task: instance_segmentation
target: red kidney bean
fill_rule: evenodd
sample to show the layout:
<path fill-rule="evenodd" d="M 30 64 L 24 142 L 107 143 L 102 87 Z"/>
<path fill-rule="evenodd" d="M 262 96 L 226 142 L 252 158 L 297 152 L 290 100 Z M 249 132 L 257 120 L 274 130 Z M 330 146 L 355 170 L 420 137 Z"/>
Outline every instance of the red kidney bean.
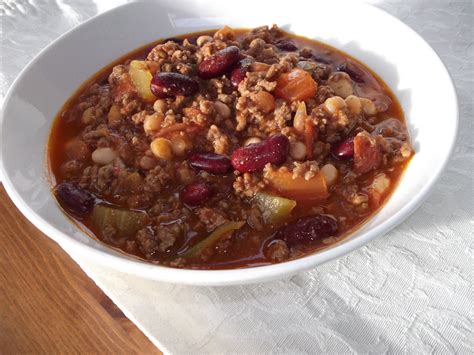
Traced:
<path fill-rule="evenodd" d="M 199 90 L 199 82 L 194 78 L 179 73 L 169 72 L 159 72 L 154 75 L 151 82 L 150 87 L 153 94 L 159 98 L 175 97 L 179 95 L 188 96 L 192 95 Z"/>
<path fill-rule="evenodd" d="M 275 232 L 274 237 L 276 239 L 281 239 L 287 242 L 289 246 L 316 241 L 335 235 L 338 229 L 338 224 L 336 219 L 330 215 L 318 214 L 316 215 L 302 217 L 280 228 Z"/>
<path fill-rule="evenodd" d="M 239 83 L 246 78 L 246 74 L 248 70 L 247 68 L 240 67 L 236 67 L 238 68 L 233 69 L 230 76 L 230 79 L 233 87 L 238 87 Z"/>
<path fill-rule="evenodd" d="M 240 51 L 238 47 L 234 46 L 230 46 L 226 48 L 217 52 L 213 55 L 209 57 L 202 61 L 198 67 L 198 74 L 201 78 L 208 79 L 217 77 L 229 71 L 236 65 L 240 58 Z"/>
<path fill-rule="evenodd" d="M 210 184 L 205 182 L 196 182 L 186 185 L 180 193 L 180 197 L 182 201 L 186 204 L 190 206 L 197 206 L 201 204 L 211 197 L 212 193 L 212 189 Z"/>
<path fill-rule="evenodd" d="M 282 39 L 275 42 L 276 47 L 282 50 L 287 51 L 295 51 L 297 50 L 297 46 L 295 44 L 292 40 L 284 39 Z"/>
<path fill-rule="evenodd" d="M 277 134 L 265 140 L 260 143 L 252 144 L 236 149 L 231 156 L 231 162 L 234 168 L 240 172 L 254 172 L 262 170 L 267 163 L 271 163 L 277 165 L 283 164 L 287 158 L 289 150 L 289 141 L 287 137 L 281 134 Z"/>
<path fill-rule="evenodd" d="M 341 160 L 347 160 L 353 158 L 354 154 L 354 137 L 349 137 L 344 140 L 334 147 L 332 151 L 334 157 Z"/>
<path fill-rule="evenodd" d="M 238 87 L 239 83 L 246 78 L 246 74 L 250 65 L 252 61 L 247 58 L 246 58 L 242 60 L 241 60 L 236 68 L 232 70 L 230 77 L 231 82 L 233 86 L 234 87 Z"/>
<path fill-rule="evenodd" d="M 188 160 L 190 165 L 194 168 L 202 170 L 214 174 L 224 174 L 229 173 L 232 169 L 232 165 L 230 159 L 223 155 L 212 153 L 194 153 Z"/>
<path fill-rule="evenodd" d="M 95 204 L 95 197 L 89 192 L 71 183 L 66 182 L 60 184 L 56 186 L 54 191 L 62 207 L 69 211 L 71 213 L 79 217 L 90 212 L 93 208 Z"/>

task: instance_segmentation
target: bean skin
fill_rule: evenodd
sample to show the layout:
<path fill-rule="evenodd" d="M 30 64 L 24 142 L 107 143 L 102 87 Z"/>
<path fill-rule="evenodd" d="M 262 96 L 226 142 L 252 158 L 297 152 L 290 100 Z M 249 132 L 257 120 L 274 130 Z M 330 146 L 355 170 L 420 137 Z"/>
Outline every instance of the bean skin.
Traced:
<path fill-rule="evenodd" d="M 246 78 L 246 73 L 248 72 L 251 62 L 248 58 L 239 61 L 237 67 L 233 69 L 230 75 L 230 79 L 233 87 L 237 88 L 240 82 Z"/>
<path fill-rule="evenodd" d="M 190 165 L 194 168 L 202 170 L 214 174 L 224 174 L 229 173 L 232 169 L 232 165 L 230 159 L 223 155 L 218 154 L 214 153 L 207 153 L 196 153 L 191 156 L 188 161 Z"/>
<path fill-rule="evenodd" d="M 275 232 L 274 237 L 276 239 L 282 239 L 290 246 L 292 246 L 303 243 L 309 243 L 333 236 L 338 232 L 338 224 L 336 219 L 332 216 L 321 214 L 302 217 L 282 227 Z"/>
<path fill-rule="evenodd" d="M 90 212 L 93 208 L 95 204 L 95 197 L 89 192 L 83 189 L 72 183 L 66 182 L 58 184 L 55 188 L 54 192 L 60 203 L 62 207 L 66 209 L 71 213 L 78 217 L 80 217 Z"/>
<path fill-rule="evenodd" d="M 332 149 L 332 152 L 333 156 L 340 160 L 348 160 L 353 158 L 354 154 L 354 139 L 353 137 L 349 137 L 341 142 Z"/>
<path fill-rule="evenodd" d="M 186 75 L 178 73 L 170 72 L 158 72 L 153 77 L 150 85 L 150 89 L 156 97 L 161 98 L 175 97 L 179 95 L 185 96 L 189 96 L 194 94 L 199 91 L 199 83 L 196 79 Z"/>
<path fill-rule="evenodd" d="M 234 168 L 240 172 L 254 172 L 263 170 L 263 169 L 268 162 L 277 165 L 281 165 L 286 161 L 289 151 L 290 144 L 288 138 L 280 133 L 264 140 L 260 143 L 252 144 L 236 149 L 232 154 L 231 161 Z"/>
<path fill-rule="evenodd" d="M 236 65 L 240 58 L 240 51 L 238 47 L 234 46 L 230 46 L 220 51 L 202 61 L 198 67 L 198 74 L 201 78 L 205 79 L 209 79 L 221 76 L 232 69 Z"/>
<path fill-rule="evenodd" d="M 210 184 L 205 182 L 195 182 L 187 185 L 184 188 L 180 193 L 180 197 L 182 201 L 186 204 L 190 206 L 196 206 L 200 205 L 212 196 L 212 189 Z"/>

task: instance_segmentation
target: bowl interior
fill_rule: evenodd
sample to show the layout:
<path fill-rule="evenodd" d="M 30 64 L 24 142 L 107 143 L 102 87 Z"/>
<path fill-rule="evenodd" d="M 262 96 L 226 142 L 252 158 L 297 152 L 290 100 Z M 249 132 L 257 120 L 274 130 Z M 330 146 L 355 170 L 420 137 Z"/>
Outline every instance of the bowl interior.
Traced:
<path fill-rule="evenodd" d="M 228 2 L 163 1 L 155 3 L 131 3 L 88 21 L 57 40 L 28 65 L 11 88 L 5 100 L 2 129 L 3 179 L 8 192 L 21 211 L 44 232 L 61 244 L 75 248 L 77 252 L 126 271 L 157 279 L 179 282 L 217 284 L 243 282 L 275 277 L 313 266 L 354 249 L 400 222 L 419 204 L 440 173 L 452 149 L 457 129 L 457 104 L 454 89 L 447 71 L 433 50 L 415 33 L 396 19 L 368 5 L 343 3 L 345 11 L 341 11 L 341 4 L 329 2 L 318 5 L 317 11 L 327 15 L 314 18 L 314 11 L 300 11 L 313 5 L 300 0 L 291 2 L 294 6 L 276 2 L 271 8 L 260 2 L 241 2 L 230 11 Z M 299 260 L 244 272 L 237 270 L 204 273 L 218 275 L 203 279 L 199 276 L 189 280 L 189 273 L 203 274 L 195 271 L 172 270 L 136 261 L 97 242 L 80 231 L 59 209 L 51 197 L 45 158 L 45 148 L 52 120 L 65 101 L 84 81 L 113 60 L 140 46 L 161 38 L 211 28 L 217 28 L 225 24 L 238 28 L 273 24 L 274 22 L 288 31 L 325 42 L 346 52 L 365 63 L 383 78 L 399 99 L 406 117 L 416 153 L 394 195 L 379 213 L 350 237 L 336 246 Z"/>

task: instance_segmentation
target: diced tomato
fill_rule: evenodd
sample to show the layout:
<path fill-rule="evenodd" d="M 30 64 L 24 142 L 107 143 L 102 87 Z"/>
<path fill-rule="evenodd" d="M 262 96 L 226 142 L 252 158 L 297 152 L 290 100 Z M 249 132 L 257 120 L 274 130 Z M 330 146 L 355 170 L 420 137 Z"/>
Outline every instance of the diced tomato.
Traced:
<path fill-rule="evenodd" d="M 313 200 L 324 199 L 328 197 L 327 185 L 323 175 L 318 172 L 315 176 L 308 180 L 302 177 L 293 178 L 291 171 L 282 171 L 278 170 L 269 172 L 266 177 L 274 188 L 284 197 L 296 200 Z"/>
<path fill-rule="evenodd" d="M 314 126 L 311 120 L 307 119 L 305 123 L 305 129 L 304 133 L 306 150 L 306 157 L 308 160 L 312 159 L 313 155 L 313 144 L 316 137 L 317 130 Z"/>
<path fill-rule="evenodd" d="M 277 85 L 274 92 L 276 97 L 290 101 L 304 100 L 315 96 L 317 91 L 317 83 L 311 76 L 309 73 L 301 69 L 296 68 L 288 73 L 281 74 L 277 80 Z"/>
<path fill-rule="evenodd" d="M 365 173 L 377 168 L 381 164 L 382 160 L 382 154 L 380 146 L 376 142 L 375 138 L 371 137 L 367 132 L 361 132 L 355 136 L 354 141 L 354 170 L 359 173 Z"/>

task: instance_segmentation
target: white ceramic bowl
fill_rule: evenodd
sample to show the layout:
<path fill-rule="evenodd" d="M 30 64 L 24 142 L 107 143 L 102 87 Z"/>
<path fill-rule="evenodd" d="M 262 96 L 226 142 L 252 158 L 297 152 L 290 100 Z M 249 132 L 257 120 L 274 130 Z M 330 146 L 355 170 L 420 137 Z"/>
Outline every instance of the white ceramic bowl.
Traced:
<path fill-rule="evenodd" d="M 25 216 L 44 233 L 79 256 L 115 269 L 147 278 L 176 283 L 203 285 L 218 285 L 237 284 L 275 279 L 308 269 L 357 249 L 376 237 L 382 235 L 401 222 L 420 205 L 441 173 L 449 157 L 455 141 L 458 119 L 457 99 L 450 76 L 436 53 L 421 37 L 401 22 L 386 13 L 371 6 L 358 3 L 321 2 L 313 9 L 308 1 L 292 0 L 273 3 L 236 1 L 164 1 L 153 3 L 131 3 L 98 16 L 80 25 L 51 44 L 26 66 L 9 90 L 4 103 L 2 129 L 3 183 L 10 197 Z M 416 153 L 395 193 L 381 211 L 359 230 L 342 242 L 329 248 L 297 260 L 274 265 L 244 269 L 209 271 L 184 270 L 162 267 L 132 259 L 92 239 L 76 227 L 59 209 L 51 194 L 45 162 L 45 147 L 53 118 L 66 100 L 82 83 L 100 69 L 125 53 L 157 39 L 221 26 L 225 24 L 238 28 L 245 27 L 250 28 L 275 23 L 292 32 L 320 40 L 344 51 L 361 60 L 381 76 L 398 97 L 404 110 Z"/>

